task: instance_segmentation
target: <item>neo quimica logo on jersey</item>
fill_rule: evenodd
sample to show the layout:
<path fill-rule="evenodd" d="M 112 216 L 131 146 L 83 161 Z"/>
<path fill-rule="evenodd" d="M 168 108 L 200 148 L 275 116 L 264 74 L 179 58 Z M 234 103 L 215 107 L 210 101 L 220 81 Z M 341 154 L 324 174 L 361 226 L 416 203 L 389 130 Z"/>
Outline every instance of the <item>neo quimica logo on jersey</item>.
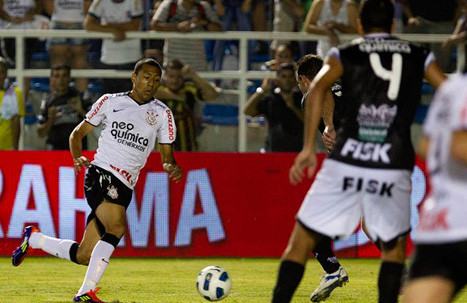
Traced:
<path fill-rule="evenodd" d="M 119 122 L 115 121 L 111 124 L 112 128 L 110 132 L 112 136 L 116 139 L 118 143 L 126 145 L 134 148 L 144 152 L 149 143 L 149 140 L 138 133 L 132 132 L 135 126 L 131 123 Z"/>

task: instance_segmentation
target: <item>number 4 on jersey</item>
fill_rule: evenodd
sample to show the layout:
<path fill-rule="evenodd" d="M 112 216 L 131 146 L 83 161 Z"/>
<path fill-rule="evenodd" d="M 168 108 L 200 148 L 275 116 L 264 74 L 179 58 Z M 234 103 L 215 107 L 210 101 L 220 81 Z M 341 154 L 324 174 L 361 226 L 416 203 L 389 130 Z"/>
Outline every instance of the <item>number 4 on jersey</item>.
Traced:
<path fill-rule="evenodd" d="M 388 98 L 393 101 L 397 99 L 400 87 L 402 71 L 402 55 L 398 53 L 394 53 L 392 56 L 392 70 L 387 70 L 382 66 L 379 54 L 375 53 L 371 53 L 369 59 L 370 57 L 370 63 L 375 75 L 379 77 L 384 80 L 389 81 L 389 86 L 387 94 Z"/>

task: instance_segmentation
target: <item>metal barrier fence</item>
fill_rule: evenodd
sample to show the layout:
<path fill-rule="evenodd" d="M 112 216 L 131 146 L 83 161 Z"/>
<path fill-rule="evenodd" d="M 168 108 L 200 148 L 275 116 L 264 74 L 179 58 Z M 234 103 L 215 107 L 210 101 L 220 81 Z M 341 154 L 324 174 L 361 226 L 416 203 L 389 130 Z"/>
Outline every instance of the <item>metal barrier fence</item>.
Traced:
<path fill-rule="evenodd" d="M 148 31 L 150 32 L 127 32 L 127 38 L 143 39 L 157 39 L 176 38 L 210 40 L 239 40 L 239 69 L 235 71 L 203 72 L 199 72 L 200 76 L 207 79 L 238 79 L 240 89 L 236 92 L 239 96 L 238 113 L 239 124 L 238 135 L 238 152 L 244 152 L 248 149 L 246 137 L 247 130 L 246 117 L 242 110 L 247 100 L 247 80 L 252 79 L 262 79 L 266 77 L 274 77 L 274 72 L 248 70 L 248 40 L 274 40 L 316 41 L 323 36 L 292 32 L 238 32 L 234 31 L 220 32 L 185 33 Z M 16 68 L 9 71 L 10 76 L 16 77 L 19 88 L 24 90 L 23 77 L 49 77 L 50 69 L 24 69 L 24 49 L 25 43 L 24 38 L 43 38 L 66 37 L 96 39 L 113 38 L 113 34 L 78 30 L 1 30 L 0 38 L 16 38 Z M 71 77 L 104 78 L 130 78 L 130 73 L 126 71 L 90 69 L 73 69 Z M 450 35 L 402 34 L 397 34 L 400 38 L 414 42 L 443 43 Z M 465 63 L 465 53 L 463 47 L 458 47 L 457 62 L 457 71 L 461 71 Z M 357 37 L 357 35 L 340 35 L 341 42 L 345 42 Z"/>

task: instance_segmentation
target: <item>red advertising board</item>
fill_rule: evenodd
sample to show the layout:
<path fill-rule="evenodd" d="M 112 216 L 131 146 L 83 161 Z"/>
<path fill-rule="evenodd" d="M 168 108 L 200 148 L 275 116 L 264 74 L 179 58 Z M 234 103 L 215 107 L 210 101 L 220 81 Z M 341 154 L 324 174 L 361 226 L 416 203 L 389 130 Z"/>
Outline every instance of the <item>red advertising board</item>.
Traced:
<path fill-rule="evenodd" d="M 289 185 L 288 172 L 296 154 L 282 153 L 259 154 L 253 153 L 176 153 L 177 161 L 184 171 L 184 177 L 179 183 L 171 182 L 162 170 L 159 153 L 152 153 L 141 173 L 135 190 L 134 199 L 127 211 L 128 221 L 128 232 L 116 252 L 117 256 L 191 257 L 225 256 L 240 257 L 279 257 L 286 245 L 294 222 L 294 217 L 312 181 L 308 180 L 297 186 Z M 90 210 L 84 198 L 83 188 L 84 172 L 74 176 L 71 155 L 67 152 L 1 152 L 0 165 L 0 255 L 8 255 L 19 244 L 22 230 L 29 223 L 39 227 L 43 233 L 51 236 L 81 241 L 86 217 Z M 353 257 L 378 257 L 378 251 L 359 230 L 355 235 L 344 241 L 337 241 L 335 245 L 338 255 Z M 413 181 L 412 205 L 415 210 L 427 191 L 424 163 L 419 161 L 412 177 Z M 418 217 L 415 211 L 411 223 L 417 223 Z M 86 153 L 88 157 L 92 158 L 94 153 Z M 324 155 L 320 155 L 319 162 L 323 160 Z"/>

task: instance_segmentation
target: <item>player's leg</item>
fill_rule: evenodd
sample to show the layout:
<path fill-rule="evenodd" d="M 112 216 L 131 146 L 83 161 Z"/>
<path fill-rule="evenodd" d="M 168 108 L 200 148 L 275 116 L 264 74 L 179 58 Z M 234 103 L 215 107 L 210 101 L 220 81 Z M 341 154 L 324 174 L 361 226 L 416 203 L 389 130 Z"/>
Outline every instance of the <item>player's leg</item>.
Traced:
<path fill-rule="evenodd" d="M 332 240 L 328 237 L 324 237 L 318 244 L 313 251 L 316 258 L 320 264 L 327 273 L 323 276 L 319 285 L 310 296 L 310 300 L 313 302 L 319 302 L 324 300 L 329 297 L 329 296 L 334 289 L 343 285 L 347 283 L 349 280 L 348 274 L 344 268 L 342 267 L 332 251 Z"/>
<path fill-rule="evenodd" d="M 418 278 L 410 282 L 406 287 L 404 291 L 403 303 L 446 303 L 451 302 L 455 291 L 455 285 L 452 281 L 447 279 L 443 277 L 435 276 L 428 277 Z"/>
<path fill-rule="evenodd" d="M 54 256 L 71 261 L 75 261 L 72 256 L 76 256 L 76 251 L 78 247 L 78 243 L 72 240 L 61 239 L 47 236 L 41 233 L 36 227 L 28 226 L 23 232 L 23 239 L 22 244 L 12 253 L 12 264 L 15 266 L 19 266 L 31 249 L 40 249 Z"/>
<path fill-rule="evenodd" d="M 272 302 L 275 303 L 290 302 L 294 292 L 298 286 L 302 278 L 304 271 L 306 262 L 310 254 L 321 237 L 317 234 L 305 229 L 300 223 L 296 222 L 295 226 L 286 249 L 282 257 L 276 284 L 274 289 Z"/>
<path fill-rule="evenodd" d="M 437 303 L 453 301 L 455 296 L 467 283 L 467 278 L 464 273 L 467 269 L 467 263 L 465 256 L 467 253 L 467 241 L 460 241 L 462 242 L 423 244 L 418 243 L 416 247 L 416 253 L 411 264 L 409 281 L 404 290 L 404 302 L 409 303 L 415 302 L 426 303 L 430 302 Z"/>
<path fill-rule="evenodd" d="M 341 266 L 339 262 L 332 249 L 332 240 L 329 238 L 323 238 L 323 240 L 317 245 L 313 251 L 315 257 L 327 274 L 331 274 L 337 271 Z"/>
<path fill-rule="evenodd" d="M 93 248 L 85 278 L 81 287 L 75 297 L 75 298 L 85 294 L 95 289 L 97 285 L 100 281 L 108 265 L 110 258 L 116 247 L 126 231 L 126 209 L 124 206 L 114 203 L 110 203 L 105 200 L 96 208 L 96 218 L 101 222 L 105 229 L 105 232 Z"/>
<path fill-rule="evenodd" d="M 399 293 L 401 286 L 401 279 L 404 267 L 406 247 L 406 236 L 410 230 L 410 216 L 411 172 L 407 170 L 371 169 L 367 169 L 367 180 L 368 184 L 379 184 L 379 190 L 374 190 L 366 191 L 363 197 L 363 210 L 366 228 L 369 232 L 380 243 L 381 257 L 382 261 L 378 279 L 379 303 L 392 303 L 397 302 Z"/>
<path fill-rule="evenodd" d="M 405 264 L 406 240 L 406 235 L 387 242 L 381 242 L 381 247 L 382 251 L 381 258 L 382 261 L 378 279 L 379 303 L 393 303 L 398 301 L 398 296 L 400 292 L 402 275 Z"/>
<path fill-rule="evenodd" d="M 308 192 L 297 214 L 297 222 L 287 248 L 284 253 L 274 293 L 273 302 L 289 302 L 302 277 L 305 264 L 314 248 L 326 237 L 346 236 L 352 234 L 357 226 L 362 215 L 360 201 L 358 192 L 343 192 L 342 183 L 346 176 L 351 175 L 360 176 L 360 169 L 354 166 L 343 164 L 333 160 L 325 160 L 312 186 Z"/>
<path fill-rule="evenodd" d="M 101 231 L 98 226 L 96 218 L 90 218 L 85 230 L 82 241 L 81 242 L 76 253 L 76 259 L 78 264 L 89 265 L 90 257 L 91 259 L 91 254 L 95 246 L 105 232 L 104 230 Z"/>

